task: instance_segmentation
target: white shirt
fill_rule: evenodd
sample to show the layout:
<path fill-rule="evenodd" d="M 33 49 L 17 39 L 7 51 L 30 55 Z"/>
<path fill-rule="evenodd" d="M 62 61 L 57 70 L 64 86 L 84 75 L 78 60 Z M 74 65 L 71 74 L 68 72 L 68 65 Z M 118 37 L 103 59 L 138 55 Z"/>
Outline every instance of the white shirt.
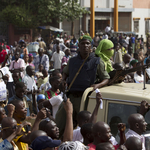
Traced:
<path fill-rule="evenodd" d="M 62 102 L 63 100 L 62 95 L 63 97 L 63 93 L 60 94 L 56 96 L 54 96 L 50 99 L 49 100 L 50 104 L 51 102 L 53 113 L 53 118 L 55 119 L 56 114 L 58 110 L 59 106 Z"/>
<path fill-rule="evenodd" d="M 22 80 L 22 82 L 24 82 L 27 87 L 27 88 L 29 91 L 33 90 L 34 87 L 36 91 L 37 90 L 36 81 L 35 83 L 34 77 L 30 77 L 27 73 Z M 32 99 L 32 94 L 27 94 L 28 97 L 31 101 Z"/>
<path fill-rule="evenodd" d="M 79 141 L 83 143 L 83 139 L 82 135 L 80 131 L 81 128 L 78 126 L 77 129 L 73 130 L 73 137 L 72 141 Z"/>
<path fill-rule="evenodd" d="M 8 83 L 9 82 L 13 82 L 13 80 L 11 72 L 10 72 L 8 67 L 2 67 L 0 70 L 2 71 L 3 75 L 8 75 L 9 77 Z"/>
<path fill-rule="evenodd" d="M 61 62 L 64 55 L 65 57 L 65 53 L 62 51 L 58 52 L 60 53 L 54 52 L 52 56 L 51 61 L 54 61 L 54 69 L 61 69 Z"/>
<path fill-rule="evenodd" d="M 134 73 L 134 79 L 136 83 L 143 83 L 144 81 L 144 77 L 142 73 L 140 77 L 137 73 Z"/>
<path fill-rule="evenodd" d="M 127 140 L 129 137 L 135 137 L 139 138 L 142 142 L 142 150 L 146 150 L 145 145 L 145 137 L 142 135 L 137 134 L 137 133 L 130 129 L 129 129 L 127 133 L 125 135 Z"/>
<path fill-rule="evenodd" d="M 110 141 L 113 145 L 117 145 L 118 143 L 114 137 L 112 136 L 111 135 Z"/>
<path fill-rule="evenodd" d="M 111 29 L 108 25 L 105 29 L 105 32 L 109 32 Z"/>
<path fill-rule="evenodd" d="M 102 36 L 102 39 L 108 39 L 108 35 L 106 34 Z"/>
<path fill-rule="evenodd" d="M 149 78 L 150 78 L 150 67 L 146 69 L 146 72 Z"/>
<path fill-rule="evenodd" d="M 127 36 L 125 42 L 126 40 L 126 42 L 129 46 L 129 41 L 130 37 Z"/>

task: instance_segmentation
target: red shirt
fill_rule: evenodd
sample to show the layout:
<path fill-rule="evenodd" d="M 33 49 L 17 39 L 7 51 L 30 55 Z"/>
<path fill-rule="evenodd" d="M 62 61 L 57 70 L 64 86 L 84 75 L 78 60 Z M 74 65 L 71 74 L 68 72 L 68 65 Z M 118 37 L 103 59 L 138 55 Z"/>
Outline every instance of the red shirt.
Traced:
<path fill-rule="evenodd" d="M 93 144 L 93 143 L 89 143 L 91 144 L 88 144 L 89 148 L 88 150 L 96 150 L 96 145 Z M 116 150 L 119 148 L 119 145 L 113 145 L 115 149 Z"/>
<path fill-rule="evenodd" d="M 6 50 L 2 50 L 0 53 L 0 63 L 2 63 L 5 59 L 5 55 L 7 54 Z"/>

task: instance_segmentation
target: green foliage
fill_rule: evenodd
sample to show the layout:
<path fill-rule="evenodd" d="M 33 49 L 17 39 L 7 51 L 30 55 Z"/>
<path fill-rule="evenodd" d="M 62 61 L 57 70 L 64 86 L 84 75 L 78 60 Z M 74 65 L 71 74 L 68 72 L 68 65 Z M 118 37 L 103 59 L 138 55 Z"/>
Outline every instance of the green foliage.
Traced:
<path fill-rule="evenodd" d="M 89 13 L 85 8 L 82 8 L 78 2 L 78 0 L 64 0 L 61 2 L 58 0 L 1 0 L 0 3 L 0 11 L 1 9 L 0 16 L 0 21 L 4 21 L 22 27 L 34 28 L 41 25 L 45 25 L 53 21 L 51 20 L 56 18 L 57 22 L 63 21 L 65 19 L 68 21 L 72 21 L 82 16 L 82 14 Z"/>

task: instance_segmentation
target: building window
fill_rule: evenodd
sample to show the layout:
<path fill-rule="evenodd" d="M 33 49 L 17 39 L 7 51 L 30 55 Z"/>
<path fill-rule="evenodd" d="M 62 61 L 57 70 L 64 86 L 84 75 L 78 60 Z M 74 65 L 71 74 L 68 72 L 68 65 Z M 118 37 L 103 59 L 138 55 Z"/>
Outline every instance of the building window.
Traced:
<path fill-rule="evenodd" d="M 134 20 L 134 32 L 139 33 L 139 20 Z"/>
<path fill-rule="evenodd" d="M 150 28 L 150 18 L 145 18 L 145 34 L 147 34 L 149 32 Z"/>

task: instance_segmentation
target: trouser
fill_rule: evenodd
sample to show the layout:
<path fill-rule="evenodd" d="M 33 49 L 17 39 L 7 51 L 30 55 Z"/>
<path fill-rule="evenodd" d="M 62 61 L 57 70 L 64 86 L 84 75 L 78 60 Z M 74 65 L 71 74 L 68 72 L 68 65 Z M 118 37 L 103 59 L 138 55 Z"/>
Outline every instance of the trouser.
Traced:
<path fill-rule="evenodd" d="M 66 112 L 63 106 L 63 103 L 62 103 L 59 108 L 56 114 L 56 116 L 55 121 L 57 125 L 59 128 L 60 133 L 60 137 L 62 137 L 62 135 L 63 135 L 66 123 Z M 72 103 L 73 107 L 73 121 L 74 127 L 77 126 L 77 114 L 79 113 L 80 109 L 80 105 L 82 96 L 80 95 L 81 96 L 76 96 L 73 94 L 69 94 L 68 97 Z"/>
<path fill-rule="evenodd" d="M 133 53 L 135 53 L 135 43 L 132 43 Z"/>

